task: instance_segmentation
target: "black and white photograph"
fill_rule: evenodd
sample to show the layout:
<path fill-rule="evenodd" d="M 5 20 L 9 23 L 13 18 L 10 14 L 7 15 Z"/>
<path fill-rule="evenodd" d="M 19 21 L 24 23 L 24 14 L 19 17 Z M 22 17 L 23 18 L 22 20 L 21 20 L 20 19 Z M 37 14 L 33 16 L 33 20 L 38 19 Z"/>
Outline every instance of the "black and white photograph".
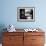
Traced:
<path fill-rule="evenodd" d="M 28 22 L 35 21 L 35 8 L 33 7 L 18 7 L 17 10 L 17 21 L 25 21 L 23 22 L 28 21 L 26 22 L 30 21 Z"/>

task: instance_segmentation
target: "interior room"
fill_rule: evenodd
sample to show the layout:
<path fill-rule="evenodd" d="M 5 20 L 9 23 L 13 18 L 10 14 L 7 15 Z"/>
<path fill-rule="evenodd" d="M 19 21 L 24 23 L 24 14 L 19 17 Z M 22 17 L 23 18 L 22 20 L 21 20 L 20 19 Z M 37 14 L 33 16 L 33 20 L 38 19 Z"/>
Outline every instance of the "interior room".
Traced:
<path fill-rule="evenodd" d="M 25 45 L 26 46 L 27 45 L 27 46 L 32 46 L 32 44 L 29 44 L 27 43 L 27 44 L 24 44 L 24 43 L 26 43 L 26 42 L 25 42 L 26 40 L 25 39 L 27 38 L 25 38 L 26 33 L 29 31 L 29 34 L 30 34 L 30 32 L 32 32 L 31 34 L 34 32 L 34 34 L 33 35 L 35 35 L 35 36 L 38 35 L 38 36 L 43 36 L 41 39 L 42 39 L 41 41 L 40 41 L 40 39 L 38 39 L 40 41 L 40 46 L 46 46 L 46 5 L 45 4 L 46 4 L 46 0 L 0 0 L 0 46 L 7 46 L 8 44 L 5 44 L 5 40 L 3 41 L 3 38 L 6 39 L 4 38 L 3 33 L 4 33 L 4 35 L 6 35 L 7 36 L 9 34 L 7 33 L 7 29 L 10 34 L 10 32 L 14 32 L 14 31 L 17 32 L 18 31 L 19 32 L 19 31 L 23 33 L 19 33 L 18 35 L 21 35 L 22 34 L 23 40 L 25 40 L 25 41 L 23 41 L 23 46 Z M 8 28 L 9 26 L 11 27 L 12 26 L 14 27 L 14 29 L 11 28 L 11 30 Z M 38 31 L 38 32 L 42 32 L 41 34 L 40 33 L 35 33 L 36 32 Z M 43 45 L 41 45 L 41 41 L 44 41 L 44 42 L 42 42 Z M 13 33 L 13 34 L 17 35 L 17 33 Z M 12 46 L 14 45 L 14 46 L 18 46 L 18 45 L 15 45 L 13 44 Z M 33 46 L 36 46 L 33 44 Z M 21 7 L 20 9 L 19 7 Z M 4 32 L 6 32 L 6 34 Z M 17 37 L 15 39 L 17 39 Z M 22 46 L 22 44 L 20 46 Z M 10 44 L 9 46 L 11 46 Z M 11 33 L 12 36 L 12 33 Z M 38 37 L 35 37 L 38 38 Z M 19 39 L 22 40 L 22 39 Z M 31 39 L 34 40 L 34 39 Z M 33 43 L 33 42 L 30 42 Z M 21 13 L 21 12 L 23 12 Z M 30 16 L 30 15 L 32 15 Z M 13 31 L 13 30 L 15 30 Z M 27 32 L 25 33 L 25 32 Z M 45 39 L 43 40 L 43 39 Z M 18 8 L 19 8 L 19 9 Z M 24 16 L 23 15 L 24 15 Z M 20 18 L 19 17 L 20 17 Z M 9 30 L 10 30 L 10 31 Z M 6 34 L 7 34 L 7 35 Z M 39 35 L 40 34 L 40 35 Z M 25 39 L 24 39 L 25 38 Z M 29 39 L 30 39 L 30 38 Z M 42 38 L 43 38 L 43 39 Z M 7 40 L 8 41 L 8 40 Z M 38 41 L 37 41 L 38 42 Z M 22 43 L 22 42 L 21 42 Z M 16 43 L 15 43 L 16 44 Z M 5 44 L 5 45 L 4 44 Z M 38 44 L 37 44 L 38 45 Z"/>

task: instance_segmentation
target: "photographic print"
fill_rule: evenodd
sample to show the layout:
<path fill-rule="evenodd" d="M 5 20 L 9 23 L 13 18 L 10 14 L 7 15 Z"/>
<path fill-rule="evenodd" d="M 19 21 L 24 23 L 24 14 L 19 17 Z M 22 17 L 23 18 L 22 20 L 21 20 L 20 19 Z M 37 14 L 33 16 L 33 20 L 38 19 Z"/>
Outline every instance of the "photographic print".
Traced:
<path fill-rule="evenodd" d="M 17 10 L 17 21 L 21 21 L 25 22 L 28 21 L 26 22 L 30 21 L 28 22 L 35 21 L 35 8 L 33 7 L 18 7 Z"/>

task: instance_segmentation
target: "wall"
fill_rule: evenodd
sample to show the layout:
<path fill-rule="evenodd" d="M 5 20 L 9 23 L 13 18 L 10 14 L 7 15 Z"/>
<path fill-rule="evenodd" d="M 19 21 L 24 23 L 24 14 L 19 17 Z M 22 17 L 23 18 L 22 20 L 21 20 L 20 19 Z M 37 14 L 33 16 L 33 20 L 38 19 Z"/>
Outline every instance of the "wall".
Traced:
<path fill-rule="evenodd" d="M 42 0 L 1 0 L 1 9 L 0 22 L 0 26 L 2 24 L 6 26 L 10 24 L 12 24 L 17 28 L 27 28 L 31 27 L 29 28 L 34 27 L 41 27 L 46 28 L 46 20 L 45 22 L 46 18 L 46 4 L 45 6 L 46 2 L 45 0 L 40 1 Z M 17 7 L 21 7 L 24 6 L 29 7 L 27 6 L 31 7 L 35 7 L 35 22 L 17 22 Z"/>
<path fill-rule="evenodd" d="M 45 0 L 44 1 L 42 0 L 43 1 L 39 0 L 1 0 L 1 11 L 0 20 L 0 24 L 2 24 L 6 26 L 10 24 L 12 24 L 17 28 L 27 28 L 31 27 L 29 28 L 34 27 L 41 27 L 46 28 L 46 21 L 45 23 L 46 17 L 46 7 L 45 2 L 46 4 Z M 27 6 L 31 7 L 35 7 L 35 22 L 17 22 L 17 7 L 23 7 L 21 6 L 25 6 L 29 7 Z"/>
<path fill-rule="evenodd" d="M 46 7 L 45 3 L 46 5 L 46 0 L 0 0 L 0 32 L 2 28 L 3 26 L 3 28 L 9 26 L 7 25 L 12 24 L 17 28 L 23 28 L 21 29 L 26 28 L 38 28 L 36 27 L 42 28 L 46 33 Z M 17 7 L 23 7 L 21 6 L 30 7 L 35 7 L 35 22 L 18 22 L 17 19 Z"/>

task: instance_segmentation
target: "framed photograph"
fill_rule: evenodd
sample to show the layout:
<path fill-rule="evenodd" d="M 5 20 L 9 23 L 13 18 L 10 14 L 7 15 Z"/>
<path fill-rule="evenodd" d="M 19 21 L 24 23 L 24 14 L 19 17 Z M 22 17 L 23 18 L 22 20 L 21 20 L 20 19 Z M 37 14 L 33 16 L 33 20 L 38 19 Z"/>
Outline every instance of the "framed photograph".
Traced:
<path fill-rule="evenodd" d="M 28 22 L 30 22 L 33 21 L 31 22 L 35 21 L 35 8 L 33 7 L 18 7 L 17 10 L 17 21 Z"/>

